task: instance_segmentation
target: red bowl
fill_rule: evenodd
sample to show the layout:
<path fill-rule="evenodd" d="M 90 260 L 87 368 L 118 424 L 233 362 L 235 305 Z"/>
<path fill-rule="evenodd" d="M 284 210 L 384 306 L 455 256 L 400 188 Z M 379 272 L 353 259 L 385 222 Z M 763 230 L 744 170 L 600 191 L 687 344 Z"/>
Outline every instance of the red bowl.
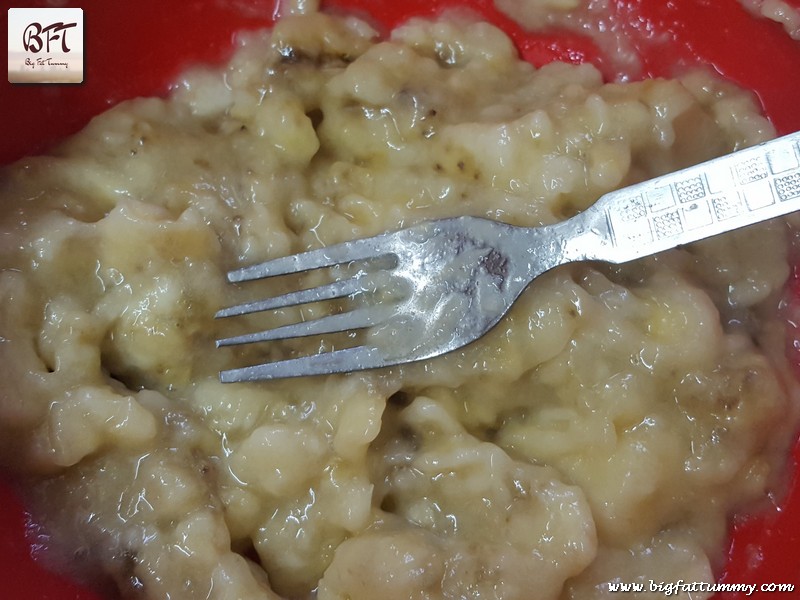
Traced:
<path fill-rule="evenodd" d="M 12 84 L 4 81 L 0 99 L 3 133 L 0 139 L 0 164 L 43 150 L 61 138 L 77 131 L 94 115 L 124 99 L 139 95 L 162 95 L 185 67 L 198 62 L 220 63 L 230 55 L 236 30 L 267 27 L 274 17 L 276 0 L 213 0 L 178 3 L 148 0 L 108 2 L 104 0 L 67 1 L 25 0 L 24 7 L 60 5 L 83 8 L 85 28 L 84 52 L 85 60 L 84 83 L 76 85 Z M 627 38 L 641 54 L 644 76 L 669 76 L 684 65 L 705 64 L 756 94 L 780 134 L 800 130 L 800 42 L 791 39 L 778 23 L 751 16 L 739 3 L 724 0 L 612 0 L 611 8 L 622 23 Z M 800 442 L 788 458 L 787 468 L 792 475 L 788 497 L 777 499 L 760 514 L 732 520 L 729 558 L 720 580 L 731 583 L 792 583 L 800 590 Z M 323 6 L 335 10 L 355 10 L 387 30 L 411 16 L 431 16 L 448 7 L 469 7 L 510 34 L 524 57 L 537 65 L 554 60 L 593 62 L 609 75 L 609 63 L 591 40 L 573 33 L 528 34 L 494 9 L 492 0 L 323 0 Z M 2 596 L 19 600 L 96 600 L 96 595 L 40 568 L 25 534 L 29 525 L 26 514 L 10 488 L 0 484 L 0 563 L 3 569 Z M 800 348 L 787 344 L 793 363 L 800 366 Z M 800 269 L 790 285 L 800 300 Z M 745 598 L 744 594 L 723 594 L 726 600 Z M 800 9 L 800 0 L 784 0 L 788 4 Z"/>

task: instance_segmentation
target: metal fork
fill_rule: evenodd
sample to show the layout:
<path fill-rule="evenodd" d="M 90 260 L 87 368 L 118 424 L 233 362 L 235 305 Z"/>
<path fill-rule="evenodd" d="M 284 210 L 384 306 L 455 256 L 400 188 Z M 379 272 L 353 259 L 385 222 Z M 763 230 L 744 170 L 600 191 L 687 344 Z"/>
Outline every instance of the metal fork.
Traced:
<path fill-rule="evenodd" d="M 240 282 L 342 265 L 358 266 L 356 274 L 321 286 L 220 310 L 215 317 L 227 317 L 338 298 L 354 298 L 356 307 L 347 312 L 217 341 L 217 347 L 362 329 L 367 329 L 364 342 L 353 347 L 224 371 L 219 376 L 224 383 L 346 372 L 390 366 L 439 356 L 473 342 L 498 323 L 524 289 L 538 276 L 560 265 L 574 261 L 597 260 L 620 264 L 800 209 L 800 132 L 607 194 L 582 213 L 557 224 L 527 229 L 481 218 L 467 216 L 425 222 L 406 229 L 284 257 L 229 272 L 229 282 Z M 368 266 L 381 263 L 380 269 Z"/>

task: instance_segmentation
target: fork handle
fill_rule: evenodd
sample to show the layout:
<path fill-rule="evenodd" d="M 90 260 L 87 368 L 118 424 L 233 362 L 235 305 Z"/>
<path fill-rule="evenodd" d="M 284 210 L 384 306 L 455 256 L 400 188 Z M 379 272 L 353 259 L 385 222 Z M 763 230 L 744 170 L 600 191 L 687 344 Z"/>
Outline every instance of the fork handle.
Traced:
<path fill-rule="evenodd" d="M 565 235 L 563 255 L 567 261 L 593 259 L 622 263 L 759 222 L 800 210 L 800 131 L 780 138 L 604 195 L 589 209 L 561 224 Z"/>

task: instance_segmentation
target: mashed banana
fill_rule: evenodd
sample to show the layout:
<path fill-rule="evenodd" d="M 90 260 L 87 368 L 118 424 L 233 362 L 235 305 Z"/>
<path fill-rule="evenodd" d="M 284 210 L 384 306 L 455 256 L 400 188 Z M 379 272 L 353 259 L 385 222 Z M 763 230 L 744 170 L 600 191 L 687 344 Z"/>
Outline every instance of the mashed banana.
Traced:
<path fill-rule="evenodd" d="M 740 4 L 754 15 L 772 20 L 782 25 L 786 33 L 792 38 L 796 40 L 800 40 L 800 8 L 782 0 L 739 0 Z"/>
<path fill-rule="evenodd" d="M 469 214 L 530 226 L 555 222 L 585 208 L 609 190 L 764 140 L 774 133 L 747 94 L 704 74 L 626 84 L 604 84 L 593 66 L 548 65 L 538 70 L 520 61 L 506 35 L 487 24 L 456 19 L 409 22 L 382 42 L 364 21 L 315 13 L 285 17 L 270 33 L 248 35 L 227 68 L 190 72 L 168 99 L 134 99 L 106 112 L 49 156 L 26 159 L 1 172 L 0 438 L 4 464 L 31 480 L 31 502 L 48 542 L 47 560 L 98 583 L 105 578 L 127 598 L 509 599 L 601 598 L 614 581 L 712 581 L 722 556 L 729 514 L 772 492 L 794 422 L 793 389 L 782 368 L 783 330 L 775 311 L 788 270 L 785 223 L 773 222 L 623 266 L 579 264 L 550 271 L 526 292 L 499 326 L 478 343 L 437 360 L 382 371 L 254 384 L 219 384 L 217 371 L 339 346 L 337 337 L 214 350 L 215 339 L 323 314 L 328 307 L 314 305 L 223 321 L 211 319 L 218 308 L 295 288 L 296 280 L 227 285 L 225 271 L 259 261 L 440 217 Z"/>

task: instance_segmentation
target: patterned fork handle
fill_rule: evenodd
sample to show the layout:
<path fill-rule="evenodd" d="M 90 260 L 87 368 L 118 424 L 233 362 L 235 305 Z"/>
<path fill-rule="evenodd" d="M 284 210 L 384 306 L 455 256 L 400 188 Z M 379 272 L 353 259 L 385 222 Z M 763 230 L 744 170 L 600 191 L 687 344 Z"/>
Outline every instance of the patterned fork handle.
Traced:
<path fill-rule="evenodd" d="M 608 194 L 589 209 L 562 225 L 569 224 L 570 232 L 565 229 L 563 255 L 566 260 L 598 259 L 616 263 L 625 262 L 735 229 L 800 210 L 800 131 L 729 155 Z"/>

